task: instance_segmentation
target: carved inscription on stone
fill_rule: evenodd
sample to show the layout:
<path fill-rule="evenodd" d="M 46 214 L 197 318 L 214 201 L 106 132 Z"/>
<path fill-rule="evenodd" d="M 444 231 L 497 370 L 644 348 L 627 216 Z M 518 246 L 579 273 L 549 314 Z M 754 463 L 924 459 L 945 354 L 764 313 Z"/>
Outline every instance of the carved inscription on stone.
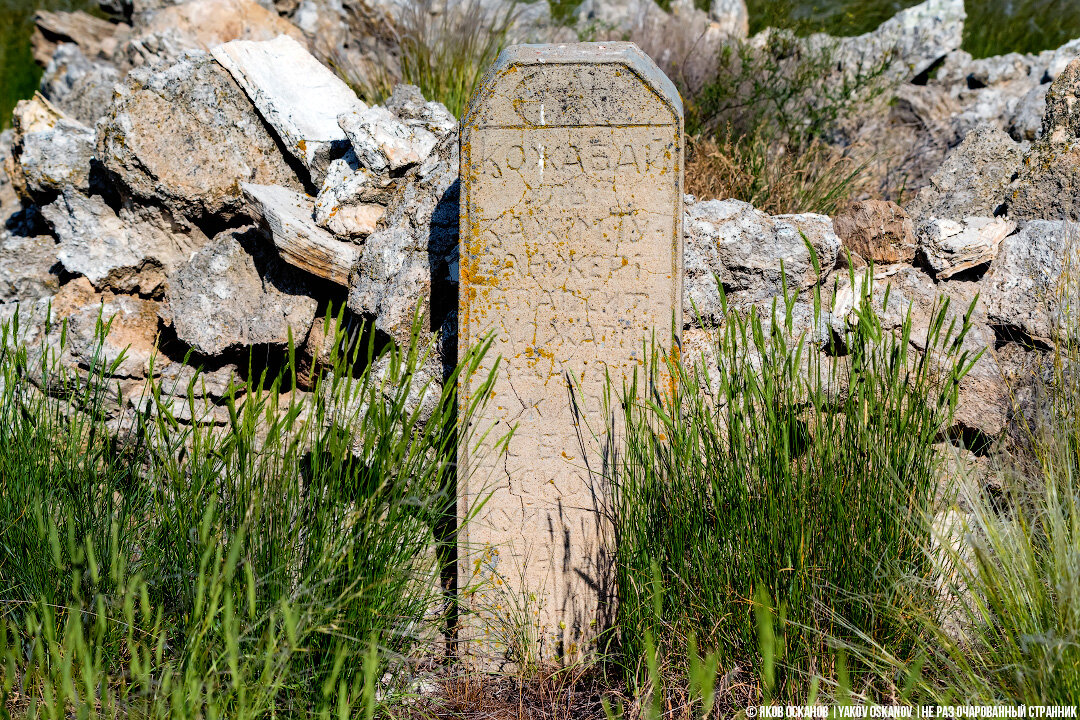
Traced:
<path fill-rule="evenodd" d="M 461 630 L 464 637 L 486 640 L 481 649 L 495 661 L 509 640 L 499 636 L 500 615 L 529 617 L 535 650 L 547 658 L 580 653 L 613 610 L 610 537 L 604 517 L 606 495 L 598 474 L 605 422 L 603 395 L 608 376 L 615 386 L 642 364 L 648 342 L 671 343 L 672 329 L 681 327 L 682 112 L 679 97 L 669 80 L 631 43 L 514 46 L 502 54 L 474 97 L 463 126 L 459 345 L 463 350 L 491 331 L 495 341 L 480 373 L 462 381 L 460 405 L 467 406 L 474 387 L 499 356 L 501 367 L 484 412 L 470 430 L 474 433 L 494 428 L 480 444 L 463 443 L 459 452 L 459 515 L 470 517 L 460 536 L 459 584 L 467 588 L 471 615 Z M 504 455 L 494 450 L 495 442 L 514 427 Z"/>

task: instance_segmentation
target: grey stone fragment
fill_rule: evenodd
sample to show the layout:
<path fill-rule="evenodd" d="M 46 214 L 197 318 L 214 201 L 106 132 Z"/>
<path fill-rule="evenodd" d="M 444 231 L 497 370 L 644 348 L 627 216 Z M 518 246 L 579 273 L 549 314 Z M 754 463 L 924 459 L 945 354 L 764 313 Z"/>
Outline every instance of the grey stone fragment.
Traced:
<path fill-rule="evenodd" d="M 670 12 L 664 10 L 655 0 L 585 0 L 577 7 L 577 28 L 579 36 L 587 36 L 596 40 L 632 40 L 667 73 L 679 76 L 691 92 L 696 92 L 715 77 L 718 57 L 724 46 L 735 40 L 746 39 L 749 30 L 748 14 L 743 0 L 717 0 L 707 13 L 692 0 L 671 0 L 665 4 Z"/>
<path fill-rule="evenodd" d="M 1002 218 L 970 217 L 958 222 L 950 219 L 929 219 L 919 226 L 919 245 L 923 258 L 939 280 L 947 279 L 958 273 L 983 265 L 987 265 L 996 257 L 1001 241 L 1017 228 L 1015 222 Z"/>
<path fill-rule="evenodd" d="M 190 52 L 172 65 L 133 69 L 107 115 L 98 128 L 98 157 L 133 193 L 143 199 L 160 202 L 177 214 L 191 217 L 216 216 L 228 220 L 243 210 L 240 182 L 278 184 L 297 189 L 301 186 L 248 99 L 224 69 L 205 52 Z"/>
<path fill-rule="evenodd" d="M 22 209 L 22 202 L 17 192 L 10 173 L 16 171 L 16 163 L 13 154 L 13 146 L 15 139 L 15 133 L 11 128 L 0 132 L 0 225 L 6 226 L 10 218 Z"/>
<path fill-rule="evenodd" d="M 1007 203 L 1010 216 L 1015 219 L 1080 220 L 1080 58 L 1072 61 L 1053 83 L 1047 93 L 1041 136 L 1025 155 L 1014 182 L 1009 186 Z"/>
<path fill-rule="evenodd" d="M 376 106 L 361 112 L 345 113 L 338 117 L 338 123 L 347 135 L 357 156 L 364 166 L 376 173 L 396 170 L 423 161 L 434 148 L 439 139 L 433 133 L 423 127 L 406 125 L 384 107 Z"/>
<path fill-rule="evenodd" d="M 408 125 L 423 127 L 441 139 L 458 128 L 457 120 L 442 103 L 435 101 L 426 101 L 417 86 L 405 84 L 399 84 L 394 87 L 391 95 L 384 104 L 385 108 Z"/>
<path fill-rule="evenodd" d="M 40 92 L 52 103 L 78 121 L 91 126 L 106 112 L 112 99 L 115 85 L 121 81 L 121 75 L 115 66 L 105 62 L 86 58 L 79 46 L 72 43 L 61 43 L 57 48 L 43 74 L 40 85 Z"/>
<path fill-rule="evenodd" d="M 208 50 L 223 43 L 235 40 L 257 41 L 272 40 L 281 35 L 291 36 L 300 41 L 304 41 L 303 32 L 285 17 L 280 17 L 273 7 L 250 0 L 185 0 L 178 2 L 155 0 L 136 0 L 133 36 L 124 45 L 117 54 L 130 66 L 136 66 L 174 62 L 187 50 Z"/>
<path fill-rule="evenodd" d="M 55 293 L 59 286 L 59 277 L 51 271 L 57 262 L 57 243 L 50 235 L 22 236 L 3 229 L 0 233 L 0 302 L 35 300 L 48 297 Z"/>
<path fill-rule="evenodd" d="M 52 226 L 59 240 L 58 259 L 68 272 L 85 276 L 96 288 L 148 295 L 160 293 L 169 273 L 207 240 L 199 229 L 178 222 L 165 210 L 152 206 L 122 207 L 118 214 L 98 196 L 87 196 L 67 187 L 56 201 L 42 209 L 42 213 Z"/>
<path fill-rule="evenodd" d="M 1061 333 L 1074 340 L 1080 335 L 1075 326 L 1075 317 L 1071 328 L 1061 328 L 1063 308 L 1057 295 L 1064 270 L 1069 267 L 1076 271 L 1077 230 L 1075 225 L 1061 221 L 1034 220 L 1023 224 L 1019 232 L 1003 239 L 996 258 L 983 281 L 987 314 L 991 323 L 1047 344 L 1054 342 Z"/>
<path fill-rule="evenodd" d="M 374 326 L 402 343 L 408 341 L 414 313 L 419 309 L 426 320 L 424 328 L 435 330 L 457 309 L 458 253 L 458 145 L 456 132 L 445 137 L 422 164 L 409 170 L 398 186 L 379 230 L 368 237 L 363 246 L 359 264 L 350 282 L 348 307 L 355 312 L 374 318 Z"/>
<path fill-rule="evenodd" d="M 286 150 L 308 169 L 313 183 L 320 184 L 332 159 L 344 152 L 348 145 L 346 136 L 337 123 L 337 117 L 346 112 L 366 110 L 366 106 L 349 86 L 315 58 L 296 40 L 284 35 L 273 40 L 260 42 L 237 40 L 215 47 L 211 53 L 232 75 L 251 100 L 263 118 L 276 132 Z"/>
<path fill-rule="evenodd" d="M 307 285 L 273 255 L 260 247 L 262 241 L 254 230 L 244 229 L 222 232 L 170 276 L 167 297 L 177 337 L 203 355 L 215 356 L 227 351 L 260 344 L 285 345 L 291 335 L 296 343 L 302 342 L 311 328 L 318 304 Z"/>
<path fill-rule="evenodd" d="M 372 233 L 385 212 L 385 205 L 390 197 L 390 178 L 386 175 L 378 175 L 361 166 L 354 152 L 350 150 L 344 157 L 333 161 L 330 165 L 315 204 L 314 219 L 317 224 L 337 235 L 352 238 L 362 238 Z"/>
<path fill-rule="evenodd" d="M 1019 142 L 1030 142 L 1039 138 L 1042 130 L 1042 119 L 1045 109 L 1045 100 L 1049 86 L 1044 83 L 1034 87 L 1018 100 L 1008 117 L 1005 129 L 1013 139 Z"/>
<path fill-rule="evenodd" d="M 228 397 L 231 388 L 241 389 L 245 385 L 235 365 L 227 364 L 215 369 L 200 371 L 193 366 L 177 362 L 167 362 L 162 359 L 157 368 L 157 375 L 163 393 L 177 397 L 187 397 L 189 389 L 196 400 L 207 399 L 218 401 Z"/>
<path fill-rule="evenodd" d="M 884 330 L 895 333 L 900 331 L 910 314 L 912 330 L 909 343 L 916 353 L 925 353 L 929 348 L 928 332 L 935 316 L 948 301 L 944 327 L 954 326 L 954 340 L 973 299 L 982 287 L 980 283 L 959 280 L 940 284 L 919 269 L 905 264 L 875 268 L 870 299 Z M 975 307 L 971 320 L 972 325 L 960 348 L 971 357 L 980 352 L 984 353 L 961 383 L 959 390 L 960 400 L 954 419 L 955 424 L 993 437 L 1001 433 L 1008 419 L 1010 389 L 992 352 L 996 337 L 990 325 L 984 304 L 980 301 Z M 831 305 L 835 332 L 841 333 L 858 323 L 856 308 L 861 299 L 868 277 L 866 271 L 855 273 L 854 287 L 846 275 L 840 277 L 836 294 Z"/>
<path fill-rule="evenodd" d="M 59 191 L 66 187 L 72 187 L 86 192 L 89 188 L 91 164 L 95 151 L 95 134 L 92 129 L 72 119 L 61 118 L 51 127 L 24 134 L 21 138 L 21 149 L 19 160 L 26 187 L 35 197 Z"/>
<path fill-rule="evenodd" d="M 266 228 L 283 259 L 291 264 L 317 276 L 341 285 L 347 285 L 360 252 L 354 244 L 338 240 L 312 220 L 314 205 L 311 198 L 278 186 L 264 186 L 244 183 L 241 188 L 248 203 L 248 212 Z"/>
<path fill-rule="evenodd" d="M 963 0 L 926 0 L 920 4 L 904 9 L 872 31 L 853 37 L 833 38 L 823 34 L 810 35 L 805 42 L 818 47 L 834 46 L 837 70 L 850 78 L 859 73 L 867 73 L 885 64 L 884 78 L 894 81 L 905 81 L 925 71 L 938 60 L 961 46 L 965 13 Z"/>
<path fill-rule="evenodd" d="M 959 145 L 950 152 L 942 166 L 931 176 L 930 181 L 907 206 L 908 212 L 917 220 L 930 217 L 958 219 L 975 216 L 992 217 L 998 212 L 1005 199 L 1006 189 L 1013 174 L 1020 165 L 1022 154 L 1020 146 L 996 126 L 984 124 L 969 133 Z"/>
<path fill-rule="evenodd" d="M 732 37 L 744 37 L 748 34 L 749 14 L 744 0 L 711 0 L 709 7 L 709 17 L 712 22 L 717 23 Z"/>
<path fill-rule="evenodd" d="M 741 302 L 752 302 L 780 295 L 786 282 L 789 293 L 804 290 L 825 279 L 835 265 L 841 242 L 833 231 L 832 222 L 825 216 L 813 214 L 770 216 L 741 201 L 732 200 L 687 203 L 684 224 L 686 241 L 685 248 L 684 312 L 688 322 L 694 318 L 694 306 L 705 320 L 717 321 L 722 316 L 716 280 L 717 276 L 728 295 Z M 807 240 L 816 252 L 821 272 L 820 277 L 813 269 Z"/>

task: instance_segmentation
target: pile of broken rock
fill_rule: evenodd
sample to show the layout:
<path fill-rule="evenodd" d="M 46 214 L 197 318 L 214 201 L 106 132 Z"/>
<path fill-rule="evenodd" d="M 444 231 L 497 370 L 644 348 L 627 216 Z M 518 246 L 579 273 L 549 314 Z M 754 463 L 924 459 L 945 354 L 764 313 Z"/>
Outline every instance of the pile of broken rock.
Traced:
<path fill-rule="evenodd" d="M 19 305 L 24 317 L 40 317 L 49 302 L 55 317 L 71 320 L 66 359 L 87 364 L 99 309 L 116 318 L 105 352 L 116 354 L 130 344 L 117 378 L 136 385 L 150 372 L 183 375 L 175 366 L 189 353 L 208 370 L 219 401 L 228 378 L 253 347 L 277 353 L 293 341 L 308 364 L 318 362 L 324 349 L 320 318 L 330 307 L 342 307 L 371 319 L 376 330 L 398 341 L 407 340 L 419 301 L 450 290 L 457 239 L 457 121 L 440 103 L 426 102 L 415 87 L 399 85 L 383 106 L 370 107 L 290 35 L 263 41 L 233 40 L 209 51 L 188 50 L 171 60 L 131 69 L 91 127 L 40 95 L 17 105 L 11 132 L 4 134 L 4 211 L 10 216 L 0 249 L 0 297 L 5 318 Z M 438 330 L 453 313 L 428 313 L 428 331 Z"/>
<path fill-rule="evenodd" d="M 202 390 L 211 402 L 210 421 L 225 419 L 214 407 L 251 353 L 280 357 L 291 340 L 307 365 L 318 365 L 327 349 L 320 319 L 331 306 L 365 319 L 388 340 L 405 342 L 419 306 L 425 333 L 439 342 L 428 373 L 437 380 L 456 357 L 458 217 L 458 137 L 456 120 L 440 103 L 426 101 L 414 87 L 399 85 L 384 105 L 368 107 L 338 76 L 310 54 L 294 24 L 245 0 L 196 0 L 155 10 L 160 32 L 149 23 L 55 30 L 65 15 L 52 15 L 53 37 L 78 41 L 39 45 L 49 61 L 40 94 L 18 105 L 11 130 L 0 136 L 0 209 L 6 222 L 0 238 L 0 317 L 42 318 L 47 307 L 70 323 L 64 361 L 87 367 L 99 312 L 116 318 L 104 352 L 110 358 L 128 348 L 115 379 L 134 390 L 152 373 L 183 396 L 195 364 L 207 370 Z M 987 110 L 905 208 L 880 199 L 857 203 L 835 219 L 813 214 L 770 216 L 736 200 L 686 200 L 685 318 L 701 318 L 706 328 L 687 327 L 683 343 L 696 348 L 721 320 L 717 276 L 735 308 L 766 310 L 785 285 L 805 291 L 820 285 L 836 303 L 828 321 L 838 330 L 851 319 L 853 289 L 843 266 L 874 262 L 876 298 L 891 284 L 884 322 L 897 328 L 909 306 L 917 328 L 927 328 L 935 301 L 947 295 L 957 316 L 979 295 L 968 346 L 987 350 L 965 381 L 954 430 L 984 449 L 1007 429 L 1013 408 L 1057 335 L 1053 290 L 1066 265 L 1072 234 L 1066 222 L 1080 215 L 1080 119 L 1080 60 L 1055 70 L 1037 101 L 1046 108 L 1039 130 L 1010 137 L 997 110 Z M 222 5 L 249 19 L 233 30 L 197 20 Z M 942 13 L 954 0 L 930 0 L 912 11 Z M 919 54 L 954 53 L 921 43 Z M 818 255 L 821 271 L 815 271 L 804 235 Z M 183 30 L 202 33 L 197 44 L 180 36 Z M 33 342 L 42 327 L 23 320 Z M 810 319 L 809 304 L 798 304 L 798 317 Z"/>

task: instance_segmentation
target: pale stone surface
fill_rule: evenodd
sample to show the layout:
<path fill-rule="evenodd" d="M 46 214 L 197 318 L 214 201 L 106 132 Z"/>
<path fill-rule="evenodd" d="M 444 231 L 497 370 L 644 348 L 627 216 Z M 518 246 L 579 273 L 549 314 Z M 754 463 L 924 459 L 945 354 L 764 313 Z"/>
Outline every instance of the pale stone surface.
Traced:
<path fill-rule="evenodd" d="M 77 44 L 71 43 L 62 43 L 57 48 L 43 74 L 41 85 L 41 93 L 56 106 L 80 122 L 91 126 L 106 111 L 112 98 L 114 86 L 121 80 L 119 71 L 111 64 L 98 60 L 88 59 Z"/>
<path fill-rule="evenodd" d="M 310 197 L 279 186 L 243 183 L 242 188 L 251 216 L 261 222 L 271 235 L 274 243 L 285 261 L 317 276 L 341 285 L 348 285 L 349 275 L 359 259 L 359 249 L 353 244 L 337 240 L 313 221 L 314 201 Z"/>
<path fill-rule="evenodd" d="M 385 205 L 391 193 L 389 176 L 380 176 L 361 166 L 354 152 L 349 151 L 344 157 L 334 160 L 330 165 L 315 204 L 314 217 L 315 223 L 337 235 L 352 238 L 365 237 L 374 231 L 378 221 L 385 212 Z"/>
<path fill-rule="evenodd" d="M 424 329 L 438 331 L 457 309 L 459 202 L 459 182 L 458 137 L 452 133 L 442 140 L 423 163 L 408 170 L 398 182 L 379 230 L 364 240 L 359 264 L 350 280 L 348 307 L 352 311 L 372 318 L 376 329 L 407 345 L 410 337 L 414 315 L 419 310 L 424 317 Z M 457 358 L 444 356 L 443 361 L 452 366 Z M 443 328 L 445 332 L 454 333 L 453 329 Z"/>
<path fill-rule="evenodd" d="M 142 378 L 147 376 L 151 359 L 156 353 L 159 302 L 126 295 L 106 294 L 94 296 L 91 301 L 84 304 L 68 318 L 68 345 L 65 351 L 74 358 L 78 366 L 88 370 L 103 364 L 108 367 L 119 360 L 119 365 L 108 375 L 113 378 Z M 109 333 L 99 348 L 96 333 L 99 320 L 108 321 L 111 317 L 112 323 Z"/>
<path fill-rule="evenodd" d="M 1016 228 L 1016 223 L 1002 218 L 971 217 L 958 221 L 946 219 L 932 219 L 922 224 L 919 230 L 920 249 L 927 264 L 934 271 L 936 279 L 943 280 L 966 270 L 989 264 L 995 258 L 1000 242 Z"/>
<path fill-rule="evenodd" d="M 608 495 L 600 480 L 584 468 L 599 468 L 595 439 L 583 425 L 576 430 L 565 377 L 572 373 L 584 417 L 601 417 L 605 370 L 615 380 L 642 366 L 644 344 L 654 335 L 662 346 L 671 343 L 672 321 L 681 328 L 683 111 L 676 88 L 634 44 L 614 42 L 515 46 L 504 52 L 475 94 L 463 124 L 459 346 L 463 351 L 491 331 L 495 341 L 479 373 L 461 381 L 460 405 L 468 406 L 485 371 L 501 356 L 502 363 L 483 414 L 468 430 L 481 433 L 494 426 L 483 442 L 468 433 L 460 447 L 459 514 L 477 512 L 460 537 L 460 585 L 477 589 L 467 596 L 477 623 L 495 623 L 501 608 L 525 603 L 538 645 L 532 649 L 546 659 L 579 657 L 614 610 L 611 537 L 601 509 Z M 484 639 L 473 649 L 484 662 L 499 663 L 507 647 L 474 623 L 462 629 L 466 639 Z M 497 454 L 493 443 L 515 425 L 505 456 Z"/>
<path fill-rule="evenodd" d="M 178 338 L 200 353 L 213 356 L 232 349 L 261 344 L 286 345 L 290 334 L 298 346 L 307 335 L 313 322 L 318 303 L 303 280 L 295 277 L 273 254 L 261 246 L 261 238 L 250 228 L 222 232 L 170 277 L 168 296 L 173 324 Z"/>
<path fill-rule="evenodd" d="M 394 170 L 423 161 L 439 141 L 437 137 L 426 128 L 404 123 L 385 107 L 376 106 L 362 111 L 346 112 L 339 116 L 338 123 L 350 140 L 356 154 L 367 168 L 378 173 Z"/>
<path fill-rule="evenodd" d="M 188 50 L 210 50 L 219 44 L 237 40 L 256 41 L 271 40 L 281 35 L 289 36 L 301 42 L 305 40 L 303 32 L 286 18 L 252 0 L 187 0 L 179 3 L 166 2 L 137 12 L 134 35 L 118 52 L 127 63 L 133 66 L 158 63 L 164 61 L 173 62 Z"/>
<path fill-rule="evenodd" d="M 165 210 L 154 206 L 124 207 L 117 213 L 98 196 L 87 196 L 67 187 L 54 202 L 42 209 L 42 213 L 52 226 L 59 240 L 58 259 L 67 271 L 85 276 L 96 288 L 128 293 L 138 292 L 145 295 L 160 294 L 168 274 L 208 239 L 197 227 L 180 224 Z"/>
<path fill-rule="evenodd" d="M 928 69 L 940 58 L 961 46 L 964 22 L 966 14 L 963 0 L 925 0 L 924 2 L 901 11 L 874 30 L 859 36 L 839 39 L 837 65 L 847 72 L 860 71 L 866 72 L 877 65 L 885 58 L 889 60 L 887 76 L 897 79 L 909 79 Z"/>
<path fill-rule="evenodd" d="M 120 34 L 129 29 L 125 24 L 114 24 L 81 11 L 71 12 L 55 12 L 40 10 L 35 14 L 34 20 L 36 27 L 32 41 L 35 60 L 43 66 L 48 63 L 59 42 L 71 42 L 77 44 L 87 56 L 108 58 L 115 52 Z"/>
<path fill-rule="evenodd" d="M 91 163 L 95 148 L 95 134 L 92 129 L 73 119 L 61 117 L 52 128 L 24 134 L 21 138 L 19 161 L 27 190 L 36 197 L 59 191 L 68 186 L 85 191 L 89 188 Z"/>
<path fill-rule="evenodd" d="M 1024 223 L 1020 231 L 1002 240 L 998 255 L 984 279 L 984 300 L 990 322 L 1009 331 L 1049 345 L 1061 333 L 1075 341 L 1078 334 L 1074 318 L 1065 329 L 1061 327 L 1063 319 L 1060 294 L 1062 274 L 1069 267 L 1074 274 L 1080 257 L 1077 253 L 1079 232 L 1075 223 L 1036 220 Z"/>
<path fill-rule="evenodd" d="M 308 169 L 315 184 L 320 184 L 333 157 L 341 155 L 347 147 L 347 138 L 337 122 L 338 114 L 365 110 L 366 106 L 349 86 L 310 54 L 307 49 L 290 37 L 282 35 L 273 40 L 260 42 L 237 40 L 213 48 L 212 54 L 230 73 L 281 140 L 284 147 Z"/>
<path fill-rule="evenodd" d="M 1042 134 L 1025 155 L 1016 176 L 1008 189 L 1007 200 L 1009 215 L 1015 219 L 1080 220 L 1080 109 L 1080 57 L 1070 63 L 1049 88 L 1046 95 L 1046 109 L 1042 122 Z"/>
<path fill-rule="evenodd" d="M 53 237 L 47 235 L 25 236 L 14 234 L 4 229 L 0 234 L 0 303 L 19 300 L 34 300 L 51 296 L 59 287 L 58 276 L 51 271 L 57 260 L 57 246 Z"/>
<path fill-rule="evenodd" d="M 823 280 L 834 266 L 841 244 L 827 216 L 810 214 L 771 216 L 742 201 L 730 199 L 688 203 L 686 212 L 685 285 L 683 312 L 686 320 L 691 321 L 699 314 L 705 321 L 718 322 L 723 317 L 717 279 L 732 299 L 743 302 L 752 302 L 781 295 L 785 282 L 790 293 L 804 290 Z M 807 241 L 817 254 L 820 273 L 814 269 Z"/>
<path fill-rule="evenodd" d="M 998 127 L 988 123 L 975 127 L 946 158 L 943 164 L 933 173 L 927 186 L 922 188 L 906 209 L 917 220 L 931 217 L 957 219 L 972 216 L 994 216 L 1005 201 L 1006 192 L 1010 179 L 1022 161 L 1022 148 Z"/>
<path fill-rule="evenodd" d="M 244 208 L 239 183 L 250 182 L 300 187 L 298 181 L 250 101 L 229 75 L 209 54 L 193 50 L 170 65 L 139 68 L 130 72 L 108 112 L 98 126 L 97 157 L 135 196 L 165 205 L 176 214 L 195 217 L 216 215 L 228 221 Z"/>

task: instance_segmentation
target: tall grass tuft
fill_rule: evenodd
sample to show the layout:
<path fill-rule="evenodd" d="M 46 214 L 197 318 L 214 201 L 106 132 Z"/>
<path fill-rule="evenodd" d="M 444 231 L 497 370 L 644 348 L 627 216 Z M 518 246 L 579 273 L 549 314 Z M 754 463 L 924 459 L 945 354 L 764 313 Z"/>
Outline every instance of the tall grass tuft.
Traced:
<path fill-rule="evenodd" d="M 465 0 L 436 15 L 432 13 L 433 0 L 419 0 L 409 5 L 403 20 L 404 30 L 399 38 L 403 81 L 420 87 L 424 97 L 441 101 L 457 118 L 462 116 L 473 89 L 507 43 L 515 20 L 520 11 L 514 2 L 493 10 L 488 8 L 479 0 Z"/>
<path fill-rule="evenodd" d="M 475 371 L 486 345 L 473 350 L 443 388 L 424 378 L 432 346 L 420 341 L 418 323 L 410 347 L 375 350 L 374 340 L 346 345 L 341 335 L 310 396 L 295 392 L 295 363 L 290 359 L 281 375 L 254 372 L 225 399 L 229 419 L 224 427 L 189 421 L 207 415 L 196 378 L 187 388 L 187 405 L 172 406 L 159 382 L 151 382 L 141 400 L 115 415 L 109 367 L 96 362 L 77 374 L 58 367 L 54 353 L 26 350 L 6 330 L 0 356 L 0 470 L 5 478 L 0 498 L 0 709 L 16 706 L 28 717 L 55 717 L 72 708 L 79 716 L 236 717 L 366 715 L 382 704 L 406 692 L 408 657 L 418 652 L 437 655 L 446 602 L 440 582 L 440 547 L 455 540 L 439 529 L 454 510 L 455 373 Z M 36 356 L 47 382 L 42 393 L 30 380 Z M 99 342 L 110 329 L 102 321 Z M 471 416 L 480 401 L 462 410 Z"/>
<path fill-rule="evenodd" d="M 1027 458 L 1007 458 L 996 470 L 1003 492 L 993 495 L 967 478 L 961 478 L 949 523 L 938 523 L 940 546 L 931 556 L 943 582 L 931 605 L 903 604 L 896 608 L 912 619 L 910 634 L 918 639 L 917 663 L 897 655 L 892 648 L 862 636 L 851 647 L 888 678 L 902 673 L 916 678 L 915 692 L 928 701 L 944 703 L 966 702 L 1050 705 L 1075 705 L 1080 699 L 1080 372 L 1080 350 L 1073 340 L 1080 285 L 1075 228 L 1071 233 L 1072 251 L 1058 290 L 1059 334 L 1052 356 L 1052 363 L 1032 405 L 1018 407 L 1018 421 L 1025 438 Z M 933 517 L 921 520 L 928 527 Z"/>
<path fill-rule="evenodd" d="M 926 552 L 929 533 L 911 533 L 910 515 L 928 511 L 936 494 L 938 461 L 932 445 L 955 407 L 958 383 L 973 361 L 961 347 L 971 309 L 961 323 L 949 322 L 946 302 L 934 314 L 924 355 L 912 350 L 910 314 L 895 335 L 882 329 L 867 281 L 852 322 L 827 345 L 832 358 L 813 347 L 815 330 L 798 331 L 793 320 L 794 295 L 775 303 L 769 317 L 725 307 L 726 323 L 716 340 L 715 359 L 667 357 L 655 360 L 644 378 L 628 387 L 623 397 L 623 448 L 611 474 L 617 554 L 618 636 L 632 674 L 638 673 L 653 637 L 665 662 L 678 668 L 691 644 L 718 654 L 722 674 L 767 667 L 750 695 L 773 700 L 804 700 L 813 676 L 829 677 L 833 654 L 826 642 L 833 612 L 884 643 L 905 638 L 896 619 L 881 611 L 895 596 L 913 591 L 905 576 L 927 577 L 932 571 Z M 762 626 L 774 628 L 770 639 L 758 636 Z M 815 295 L 815 314 L 821 319 L 820 299 Z"/>
<path fill-rule="evenodd" d="M 813 212 L 833 216 L 864 186 L 863 177 L 864 165 L 844 157 L 831 146 L 817 140 L 795 153 L 781 143 L 773 143 L 764 132 L 756 132 L 751 135 L 736 138 L 730 133 L 718 135 L 716 139 L 692 138 L 688 144 L 685 176 L 687 192 L 700 198 L 732 198 L 753 204 L 755 208 L 770 214 Z"/>
<path fill-rule="evenodd" d="M 437 0 L 415 0 L 404 4 L 398 25 L 393 31 L 393 41 L 397 48 L 397 68 L 392 69 L 388 64 L 377 64 L 364 71 L 349 66 L 343 58 L 335 58 L 335 67 L 363 98 L 372 103 L 383 102 L 390 94 L 397 81 L 417 85 L 426 99 L 441 102 L 458 118 L 462 116 L 474 89 L 503 48 L 514 41 L 512 32 L 521 10 L 516 1 L 496 7 L 479 0 L 442 3 Z"/>

